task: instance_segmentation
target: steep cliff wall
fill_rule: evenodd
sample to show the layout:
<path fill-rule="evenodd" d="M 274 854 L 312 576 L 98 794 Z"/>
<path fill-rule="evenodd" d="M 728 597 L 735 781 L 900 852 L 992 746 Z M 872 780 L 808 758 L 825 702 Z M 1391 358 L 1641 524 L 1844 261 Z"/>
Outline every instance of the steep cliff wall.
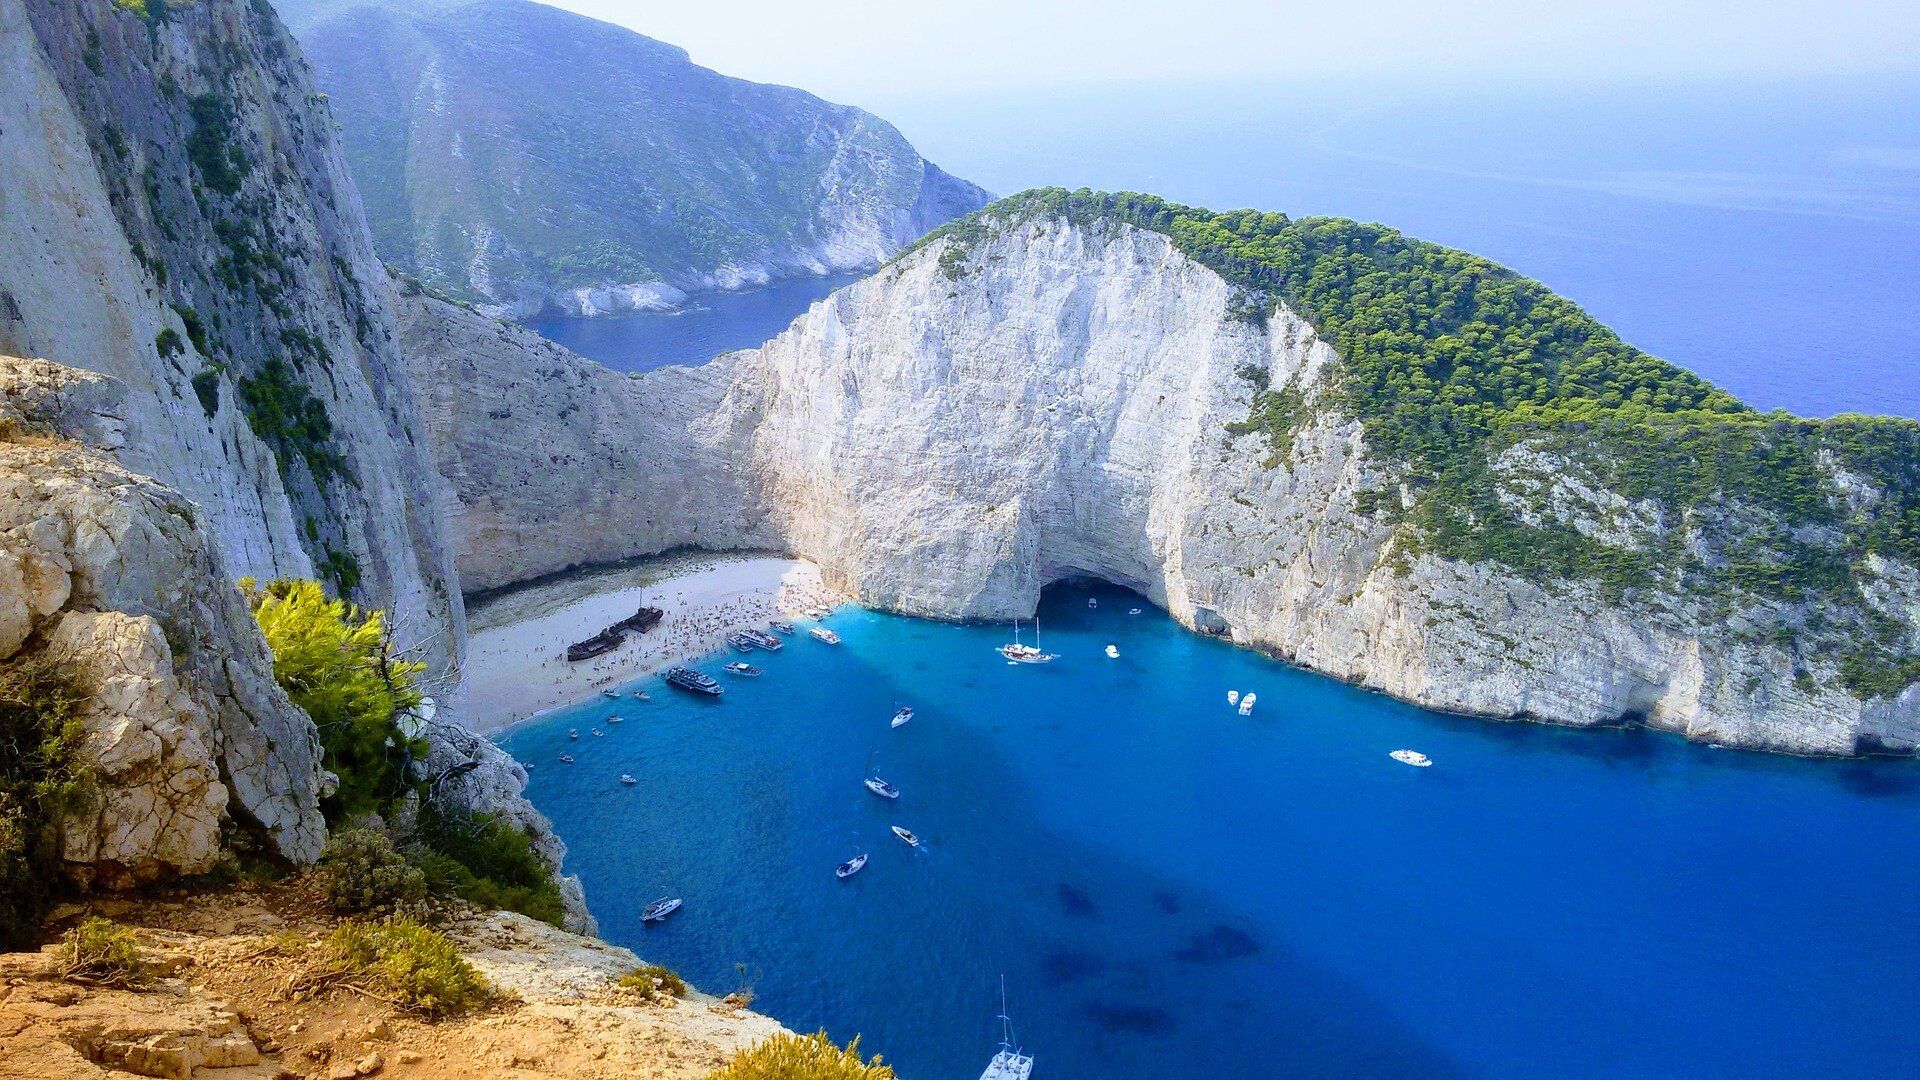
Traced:
<path fill-rule="evenodd" d="M 326 834 L 318 803 L 323 783 L 320 749 L 312 721 L 291 703 L 274 680 L 271 654 L 224 566 L 202 511 L 178 492 L 120 467 L 107 455 L 123 446 L 118 385 L 103 377 L 46 363 L 0 357 L 0 619 L 0 661 L 40 653 L 76 672 L 85 737 L 79 753 L 93 775 L 90 797 L 62 823 L 62 857 L 72 878 L 117 887 L 211 869 L 222 849 L 221 827 L 228 818 L 253 826 L 283 857 L 302 862 L 317 858 Z"/>
<path fill-rule="evenodd" d="M 238 575 L 328 577 L 366 605 L 388 609 L 402 644 L 445 672 L 458 657 L 463 626 L 449 559 L 431 510 L 431 471 L 382 294 L 384 282 L 322 99 L 315 94 L 292 41 L 266 3 L 208 0 L 143 17 L 113 4 L 57 0 L 0 0 L 0 272 L 0 350 L 112 375 L 124 386 L 126 438 L 116 453 L 128 467 L 169 484 L 200 506 L 229 568 Z"/>
<path fill-rule="evenodd" d="M 317 5 L 295 23 L 343 128 L 347 155 L 368 207 L 377 246 L 389 261 L 445 292 L 521 315 L 547 310 L 586 315 L 679 305 L 690 292 L 751 287 L 776 279 L 875 266 L 940 224 L 983 206 L 987 194 L 922 159 L 900 132 L 876 116 L 795 90 L 729 78 L 694 64 L 683 49 L 546 5 L 516 0 Z"/>
<path fill-rule="evenodd" d="M 1704 741 L 1805 753 L 1910 752 L 1920 737 L 1920 691 L 1863 697 L 1840 684 L 1836 644 L 1850 634 L 1882 635 L 1895 653 L 1913 640 L 1920 606 L 1913 568 L 1881 554 L 1860 561 L 1859 603 L 1811 604 L 1758 589 L 1727 595 L 1661 579 L 1622 592 L 1596 576 L 1528 574 L 1498 560 L 1442 556 L 1412 517 L 1422 495 L 1405 462 L 1378 453 L 1374 427 L 1344 388 L 1350 362 L 1285 302 L 1250 310 L 1248 294 L 1159 232 L 1118 223 L 990 213 L 962 234 L 940 239 L 820 303 L 769 345 L 695 368 L 621 377 L 431 300 L 417 299 L 402 314 L 428 401 L 466 403 L 430 414 L 437 454 L 467 515 L 455 538 L 461 563 L 489 585 L 686 542 L 718 547 L 780 545 L 810 558 L 868 603 L 931 616 L 998 619 L 1029 613 L 1048 582 L 1086 573 L 1138 588 L 1187 624 L 1428 706 L 1586 726 L 1636 720 Z M 1557 447 L 1520 442 L 1488 465 L 1498 491 L 1623 545 L 1664 542 L 1666 524 Z M 1748 511 L 1729 501 L 1688 518 L 1697 546 L 1712 548 Z M 512 412 L 512 435 L 482 413 L 489 400 Z M 1860 481 L 1857 498 L 1884 501 L 1885 488 Z M 1834 467 L 1834 493 L 1857 479 Z"/>
<path fill-rule="evenodd" d="M 0 427 L 28 435 L 0 452 L 0 657 L 45 652 L 82 673 L 88 762 L 100 781 L 100 798 L 62 830 L 71 876 L 110 887 L 206 870 L 218 855 L 226 822 L 254 825 L 282 856 L 310 862 L 326 839 L 318 802 L 327 782 L 313 725 L 273 682 L 272 659 L 233 581 L 240 577 L 321 577 L 362 606 L 387 610 L 398 648 L 429 665 L 427 691 L 448 700 L 464 643 L 464 613 L 437 511 L 440 487 L 394 333 L 386 271 L 377 261 L 326 110 L 291 39 L 264 0 L 204 0 L 135 12 L 94 0 L 0 0 L 0 347 L 60 362 L 0 361 Z M 509 758 L 446 714 L 423 728 L 431 749 L 422 776 L 459 805 L 515 823 L 556 871 L 565 850 L 521 793 L 526 777 Z M 590 928 L 575 882 L 564 884 L 572 926 Z"/>

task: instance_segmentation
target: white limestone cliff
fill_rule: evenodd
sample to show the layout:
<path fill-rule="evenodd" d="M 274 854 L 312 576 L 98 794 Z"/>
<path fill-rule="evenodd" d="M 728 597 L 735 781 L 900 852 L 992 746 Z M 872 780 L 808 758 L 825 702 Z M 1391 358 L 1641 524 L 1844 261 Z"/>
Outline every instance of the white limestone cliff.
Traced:
<path fill-rule="evenodd" d="M 117 887 L 209 870 L 222 852 L 221 825 L 230 818 L 256 828 L 271 850 L 294 862 L 313 861 L 326 838 L 318 801 L 323 783 L 319 742 L 311 720 L 290 701 L 274 680 L 271 655 L 229 573 L 198 508 L 179 493 L 114 463 L 93 437 L 117 432 L 111 380 L 44 362 L 0 357 L 0 594 L 0 661 L 35 652 L 73 669 L 81 693 L 77 714 L 86 731 L 79 757 L 93 775 L 89 798 L 62 824 L 63 859 L 75 880 Z"/>
<path fill-rule="evenodd" d="M 1339 355 L 1284 306 L 1263 322 L 1237 317 L 1229 284 L 1155 233 L 1108 223 L 1090 229 L 1043 218 L 996 230 L 943 267 L 949 241 L 940 241 L 821 301 L 770 344 L 698 367 L 622 376 L 427 297 L 407 298 L 400 316 L 441 471 L 449 478 L 457 558 L 470 588 L 506 584 L 563 568 L 685 546 L 785 549 L 818 562 L 830 579 L 871 605 L 944 618 L 1003 619 L 1030 613 L 1047 583 L 1086 574 L 1138 589 L 1188 625 L 1423 705 L 1487 716 L 1587 725 L 1640 722 L 1702 741 L 1802 753 L 1912 752 L 1920 737 L 1920 688 L 1890 700 L 1860 701 L 1826 679 L 1796 680 L 1792 657 L 1737 631 L 1764 611 L 1724 621 L 1677 595 L 1629 609 L 1584 582 L 1535 585 L 1495 565 L 1455 562 L 1402 550 L 1390 521 L 1356 510 L 1356 500 L 1398 496 L 1365 446 L 1362 426 L 1324 393 Z M 1259 434 L 1233 434 L 1259 390 L 1292 386 L 1304 393 L 1311 417 L 1278 455 Z M 1884 611 L 1915 611 L 1912 568 L 1883 573 Z M 1576 484 L 1560 500 L 1596 528 L 1616 527 L 1631 509 L 1584 504 Z"/>

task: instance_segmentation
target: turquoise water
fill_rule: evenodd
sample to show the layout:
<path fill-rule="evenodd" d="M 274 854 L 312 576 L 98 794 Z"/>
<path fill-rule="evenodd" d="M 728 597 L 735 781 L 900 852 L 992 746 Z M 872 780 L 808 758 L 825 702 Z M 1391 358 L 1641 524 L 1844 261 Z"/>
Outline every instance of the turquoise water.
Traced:
<path fill-rule="evenodd" d="M 669 365 L 699 365 L 726 351 L 756 347 L 775 336 L 815 302 L 860 277 L 856 273 L 780 281 L 760 289 L 742 292 L 701 294 L 692 298 L 683 310 L 588 318 L 547 317 L 530 320 L 525 325 L 543 336 L 616 370 L 638 372 Z"/>
<path fill-rule="evenodd" d="M 718 993 L 750 981 L 758 1007 L 795 1028 L 854 1036 L 917 1080 L 973 1080 L 993 1050 L 1000 973 L 1040 1078 L 1601 1075 L 1605 1077 L 1894 1075 L 1920 1055 L 1920 859 L 1920 768 L 1908 762 L 1817 762 L 1714 750 L 1638 731 L 1581 732 L 1447 717 L 1402 705 L 1187 632 L 1135 596 L 1102 586 L 1060 586 L 1043 605 L 1048 667 L 1009 667 L 994 652 L 1008 628 L 942 624 L 844 608 L 827 621 L 845 637 L 838 649 L 799 636 L 714 703 L 646 681 L 652 702 L 597 700 L 508 733 L 502 744 L 535 768 L 529 793 L 565 837 L 606 936 Z M 638 909 L 665 890 L 687 901 L 666 925 L 642 927 Z M 859 784 L 870 759 L 904 794 L 887 804 Z M 859 849 L 873 855 L 865 872 L 840 883 L 832 868 Z M 1241 718 L 1224 701 L 1227 688 L 1258 691 L 1255 714 Z M 1386 757 L 1401 746 L 1429 753 L 1435 767 L 1416 771 Z M 911 852 L 887 832 L 897 822 L 927 843 Z M 910 725 L 888 729 L 897 702 L 919 709 Z"/>

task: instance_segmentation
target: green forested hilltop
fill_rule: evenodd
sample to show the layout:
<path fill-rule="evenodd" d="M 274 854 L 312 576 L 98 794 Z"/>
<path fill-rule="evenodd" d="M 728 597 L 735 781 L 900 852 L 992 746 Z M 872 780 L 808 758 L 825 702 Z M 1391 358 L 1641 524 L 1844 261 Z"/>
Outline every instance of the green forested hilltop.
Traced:
<path fill-rule="evenodd" d="M 1282 301 L 1343 355 L 1328 401 L 1362 419 L 1368 445 L 1413 496 L 1407 505 L 1392 491 L 1367 508 L 1403 520 L 1406 546 L 1458 559 L 1497 561 L 1534 579 L 1595 578 L 1615 597 L 1649 599 L 1676 591 L 1732 612 L 1758 599 L 1790 613 L 1765 633 L 1792 649 L 1822 652 L 1856 693 L 1890 693 L 1920 677 L 1909 629 L 1865 600 L 1868 557 L 1878 554 L 1920 564 L 1920 422 L 1858 415 L 1816 420 L 1754 410 L 1698 377 L 1628 345 L 1569 300 L 1486 259 L 1410 238 L 1382 225 L 1250 211 L 1215 213 L 1144 195 L 1055 188 L 1014 195 L 927 237 L 959 241 L 941 261 L 950 273 L 963 273 L 967 247 L 1008 219 L 1058 217 L 1082 224 L 1120 222 L 1168 235 L 1178 248 L 1240 289 L 1244 316 L 1258 321 Z M 1509 451 L 1531 450 L 1624 498 L 1653 508 L 1656 520 L 1626 540 L 1597 538 L 1548 506 L 1541 485 L 1515 484 Z M 1307 415 L 1298 387 L 1263 388 L 1245 430 L 1264 430 L 1277 448 Z"/>

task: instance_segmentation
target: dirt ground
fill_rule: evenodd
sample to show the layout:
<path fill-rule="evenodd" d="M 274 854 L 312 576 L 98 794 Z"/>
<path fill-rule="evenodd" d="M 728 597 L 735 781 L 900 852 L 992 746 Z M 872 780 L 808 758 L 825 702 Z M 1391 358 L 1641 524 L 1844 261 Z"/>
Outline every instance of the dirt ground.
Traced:
<path fill-rule="evenodd" d="M 412 1078 L 426 1080 L 557 1077 L 682 1079 L 707 1076 L 735 1052 L 781 1029 L 767 1018 L 700 994 L 645 997 L 615 984 L 638 960 L 629 952 L 506 913 L 458 916 L 445 928 L 501 995 L 495 1005 L 461 1017 L 430 1022 L 353 985 L 312 985 L 312 945 L 339 923 L 320 903 L 311 881 L 279 886 L 240 886 L 215 894 L 94 902 L 87 910 L 136 928 L 151 978 L 136 989 L 113 989 L 68 982 L 52 945 L 36 953 L 0 954 L 0 1078 L 46 1080 L 141 1076 L 201 1080 Z M 60 913 L 62 926 L 84 914 L 74 909 Z"/>

